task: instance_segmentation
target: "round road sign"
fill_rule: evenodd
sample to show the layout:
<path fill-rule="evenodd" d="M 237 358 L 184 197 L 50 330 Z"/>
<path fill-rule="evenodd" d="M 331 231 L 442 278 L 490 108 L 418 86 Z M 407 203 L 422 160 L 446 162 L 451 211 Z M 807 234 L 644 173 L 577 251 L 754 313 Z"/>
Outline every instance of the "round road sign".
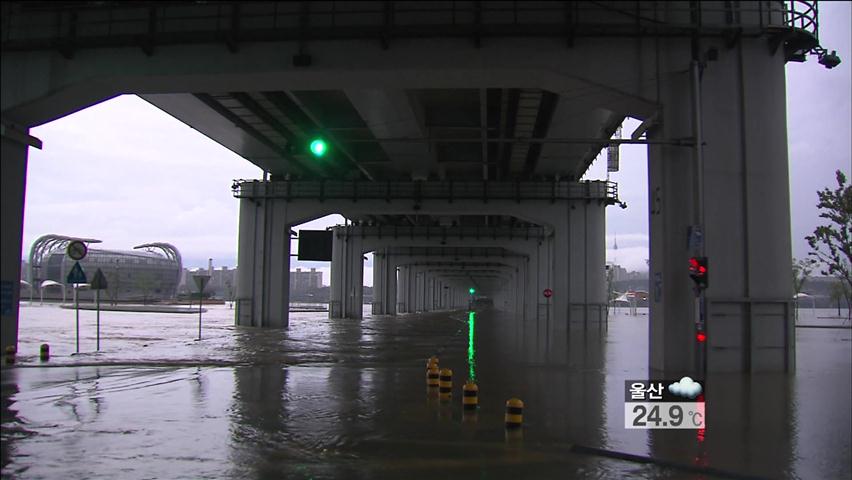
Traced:
<path fill-rule="evenodd" d="M 74 240 L 68 244 L 66 252 L 68 256 L 74 260 L 78 261 L 82 259 L 86 256 L 87 252 L 87 247 L 83 242 Z"/>
<path fill-rule="evenodd" d="M 553 292 L 551 289 L 547 288 L 545 290 L 544 288 L 543 294 L 545 298 L 549 298 L 552 296 Z"/>

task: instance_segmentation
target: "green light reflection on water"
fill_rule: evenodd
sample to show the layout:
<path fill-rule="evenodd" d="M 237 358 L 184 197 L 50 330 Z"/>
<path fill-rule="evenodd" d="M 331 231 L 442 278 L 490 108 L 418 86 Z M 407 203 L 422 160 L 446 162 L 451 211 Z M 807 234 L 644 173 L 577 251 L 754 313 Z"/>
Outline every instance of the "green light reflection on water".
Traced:
<path fill-rule="evenodd" d="M 468 341 L 468 356 L 469 378 L 471 380 L 475 380 L 475 369 L 476 363 L 475 354 L 476 356 L 475 347 L 475 339 L 474 335 L 475 329 L 475 312 L 470 310 L 468 321 L 469 330 Z"/>

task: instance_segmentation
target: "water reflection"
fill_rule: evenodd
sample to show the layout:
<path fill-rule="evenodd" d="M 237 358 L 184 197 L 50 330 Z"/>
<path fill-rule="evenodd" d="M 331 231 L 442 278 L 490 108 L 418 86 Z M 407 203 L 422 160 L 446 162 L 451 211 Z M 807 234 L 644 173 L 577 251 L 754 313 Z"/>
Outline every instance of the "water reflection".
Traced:
<path fill-rule="evenodd" d="M 690 460 L 690 464 L 767 478 L 787 478 L 791 472 L 791 443 L 792 389 L 786 375 L 764 374 L 748 377 L 727 374 L 710 376 L 706 380 L 706 408 L 707 428 L 703 430 L 650 430 L 648 438 L 650 455 L 655 458 Z"/>
<path fill-rule="evenodd" d="M 476 381 L 476 360 L 475 337 L 475 321 L 476 311 L 470 311 L 468 315 L 468 350 L 467 354 L 468 356 L 468 379 L 472 381 Z"/>
<path fill-rule="evenodd" d="M 251 471 L 250 477 L 259 478 L 272 477 L 276 472 L 275 460 L 285 458 L 296 462 L 305 458 L 287 425 L 289 412 L 284 407 L 285 386 L 287 382 L 287 370 L 280 365 L 260 365 L 253 367 L 237 367 L 233 369 L 234 393 L 230 413 L 231 459 L 233 463 L 232 472 L 244 475 Z"/>
<path fill-rule="evenodd" d="M 16 445 L 18 440 L 25 437 L 28 433 L 24 426 L 22 419 L 18 417 L 18 410 L 15 406 L 14 398 L 20 391 L 18 385 L 17 370 L 12 370 L 4 373 L 0 390 L 2 390 L 2 398 L 0 398 L 0 421 L 2 421 L 2 434 L 0 434 L 0 467 L 4 473 L 7 471 L 7 467 L 17 452 Z"/>

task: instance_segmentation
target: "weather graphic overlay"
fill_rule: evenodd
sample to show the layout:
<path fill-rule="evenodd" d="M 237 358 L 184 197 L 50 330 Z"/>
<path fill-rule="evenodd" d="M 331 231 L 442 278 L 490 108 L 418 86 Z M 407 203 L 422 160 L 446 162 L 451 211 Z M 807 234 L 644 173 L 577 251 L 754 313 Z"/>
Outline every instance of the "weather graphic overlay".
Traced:
<path fill-rule="evenodd" d="M 705 386 L 700 382 L 686 376 L 678 380 L 625 380 L 624 426 L 628 429 L 706 429 Z"/>

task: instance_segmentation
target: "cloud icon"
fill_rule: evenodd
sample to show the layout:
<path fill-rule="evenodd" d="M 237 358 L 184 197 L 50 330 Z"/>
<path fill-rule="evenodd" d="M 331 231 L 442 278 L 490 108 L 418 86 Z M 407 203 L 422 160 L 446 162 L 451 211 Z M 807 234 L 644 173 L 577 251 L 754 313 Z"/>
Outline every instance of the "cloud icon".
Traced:
<path fill-rule="evenodd" d="M 693 399 L 702 392 L 702 388 L 700 384 L 694 381 L 690 377 L 686 376 L 680 379 L 680 381 L 673 383 L 668 386 L 668 390 L 675 395 Z"/>

